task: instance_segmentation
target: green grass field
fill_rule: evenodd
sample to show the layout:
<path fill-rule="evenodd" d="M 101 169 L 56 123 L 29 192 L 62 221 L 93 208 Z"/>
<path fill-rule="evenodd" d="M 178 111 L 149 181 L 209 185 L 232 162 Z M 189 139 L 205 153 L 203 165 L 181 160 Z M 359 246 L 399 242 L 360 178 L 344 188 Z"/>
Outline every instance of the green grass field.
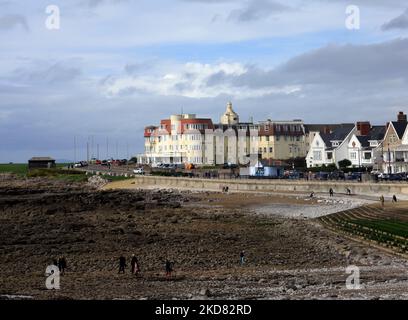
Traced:
<path fill-rule="evenodd" d="M 26 164 L 0 164 L 0 173 L 13 173 L 21 175 L 26 175 L 28 171 L 28 165 Z"/>
<path fill-rule="evenodd" d="M 28 171 L 28 164 L 20 163 L 13 164 L 15 163 L 11 164 L 0 164 L 0 173 L 11 173 L 23 175 L 27 175 Z M 66 164 L 60 163 L 55 165 L 58 168 L 62 168 L 68 165 Z"/>
<path fill-rule="evenodd" d="M 406 214 L 405 204 L 400 204 L 396 207 L 391 207 L 384 210 L 374 207 L 357 208 L 319 218 L 320 221 L 334 229 L 341 230 L 349 235 L 354 236 L 375 242 L 386 247 L 391 248 L 399 252 L 408 253 L 408 224 Z M 401 211 L 404 214 L 401 216 Z"/>
<path fill-rule="evenodd" d="M 30 172 L 28 170 L 28 164 L 0 164 L 0 173 L 11 173 L 16 174 L 20 176 L 27 177 L 46 177 L 65 181 L 70 182 L 86 182 L 89 177 L 84 173 L 86 172 L 64 170 L 63 168 L 67 166 L 67 164 L 57 164 L 55 169 L 37 169 Z M 101 177 L 110 181 L 117 181 L 129 179 L 129 177 L 117 176 L 102 175 Z"/>
<path fill-rule="evenodd" d="M 0 173 L 8 173 L 17 174 L 18 176 L 29 177 L 46 177 L 69 181 L 77 181 L 79 182 L 87 180 L 87 176 L 82 172 L 74 174 L 68 171 L 62 169 L 68 165 L 66 164 L 56 164 L 56 169 L 37 169 L 30 172 L 28 170 L 28 165 L 19 163 L 20 164 L 0 164 Z"/>

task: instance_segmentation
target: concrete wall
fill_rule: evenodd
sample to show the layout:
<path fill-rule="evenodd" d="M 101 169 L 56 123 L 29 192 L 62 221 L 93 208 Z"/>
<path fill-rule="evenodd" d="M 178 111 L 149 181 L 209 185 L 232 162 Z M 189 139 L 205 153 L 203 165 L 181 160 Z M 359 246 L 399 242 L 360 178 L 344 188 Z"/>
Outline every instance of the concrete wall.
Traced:
<path fill-rule="evenodd" d="M 222 187 L 228 186 L 230 191 L 251 191 L 268 192 L 272 191 L 279 192 L 312 192 L 310 191 L 328 193 L 329 188 L 333 188 L 335 193 L 346 193 L 346 187 L 350 188 L 353 194 L 367 195 L 377 197 L 381 195 L 388 196 L 396 195 L 408 199 L 408 183 L 369 183 L 326 181 L 322 182 L 314 181 L 273 180 L 231 179 L 224 180 L 220 179 L 177 178 L 173 177 L 144 176 L 136 176 L 136 185 L 145 186 L 155 186 L 159 188 L 201 189 L 208 190 L 221 191 Z"/>

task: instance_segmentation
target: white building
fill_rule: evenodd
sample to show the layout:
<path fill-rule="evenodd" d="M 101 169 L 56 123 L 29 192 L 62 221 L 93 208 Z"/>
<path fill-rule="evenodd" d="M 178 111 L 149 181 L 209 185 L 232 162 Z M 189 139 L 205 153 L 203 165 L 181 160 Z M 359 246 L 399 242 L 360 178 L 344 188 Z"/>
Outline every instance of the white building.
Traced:
<path fill-rule="evenodd" d="M 372 168 L 376 170 L 380 168 L 382 160 L 381 155 L 381 143 L 384 137 L 385 133 L 385 126 L 370 126 L 369 130 L 362 129 L 357 133 L 353 134 L 348 144 L 348 155 L 347 159 L 351 161 L 353 167 L 361 167 Z"/>
<path fill-rule="evenodd" d="M 323 165 L 338 165 L 338 161 L 348 158 L 348 144 L 353 134 L 357 132 L 357 127 L 353 124 L 342 124 L 330 133 L 322 133 L 318 132 L 315 134 L 306 157 L 306 163 L 308 168 L 313 167 L 319 167 Z"/>
<path fill-rule="evenodd" d="M 238 164 L 236 163 L 244 164 L 248 163 L 251 156 L 257 159 L 258 153 L 258 130 L 253 123 L 239 123 L 239 118 L 232 108 L 232 104 L 228 103 L 226 111 L 221 117 L 220 124 L 213 124 L 212 120 L 208 118 L 197 118 L 195 114 L 191 114 L 171 115 L 169 119 L 164 119 L 160 121 L 160 126 L 151 126 L 145 127 L 144 135 L 145 141 L 145 154 L 143 158 L 146 163 L 171 163 L 184 164 L 189 163 L 197 165 L 211 165 L 229 163 Z"/>
<path fill-rule="evenodd" d="M 407 132 L 408 128 L 407 117 L 402 111 L 398 115 L 398 120 L 387 123 L 387 128 L 384 139 L 381 146 L 382 153 L 383 157 L 382 162 L 382 171 L 385 173 L 393 173 L 408 172 L 408 134 Z"/>

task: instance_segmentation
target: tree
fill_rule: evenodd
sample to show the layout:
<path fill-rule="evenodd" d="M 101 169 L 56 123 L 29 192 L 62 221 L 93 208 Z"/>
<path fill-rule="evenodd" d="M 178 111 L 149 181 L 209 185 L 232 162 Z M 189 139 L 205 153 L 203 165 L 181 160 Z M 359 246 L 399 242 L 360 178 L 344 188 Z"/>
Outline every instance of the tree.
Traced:
<path fill-rule="evenodd" d="M 343 170 L 352 165 L 351 161 L 347 159 L 344 159 L 338 162 L 339 167 Z"/>

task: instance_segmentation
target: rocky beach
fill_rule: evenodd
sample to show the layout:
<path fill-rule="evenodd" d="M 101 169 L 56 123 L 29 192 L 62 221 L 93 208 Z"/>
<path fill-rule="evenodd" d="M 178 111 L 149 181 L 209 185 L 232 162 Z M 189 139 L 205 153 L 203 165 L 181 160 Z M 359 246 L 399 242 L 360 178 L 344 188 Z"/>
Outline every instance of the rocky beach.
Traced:
<path fill-rule="evenodd" d="M 341 197 L 329 199 L 323 196 L 312 199 L 300 194 L 252 194 L 150 189 L 112 190 L 101 190 L 100 180 L 87 183 L 68 183 L 45 178 L 21 178 L 11 175 L 0 175 L 0 299 L 404 299 L 408 299 L 408 262 L 404 259 L 347 238 L 326 229 L 314 218 L 328 212 L 356 206 L 369 200 L 355 198 L 351 200 Z M 68 264 L 66 272 L 61 278 L 61 290 L 47 290 L 45 286 L 45 270 L 58 256 L 65 256 Z M 346 267 L 350 265 L 359 265 L 361 274 L 361 288 L 357 290 L 346 289 Z M 138 257 L 142 273 L 138 276 L 130 274 L 130 259 L 133 253 Z M 167 259 L 173 262 L 175 271 L 172 278 L 166 278 L 163 265 Z M 118 274 L 118 259 L 122 255 L 127 258 L 126 274 Z M 238 255 L 245 250 L 245 264 L 240 266 Z"/>

